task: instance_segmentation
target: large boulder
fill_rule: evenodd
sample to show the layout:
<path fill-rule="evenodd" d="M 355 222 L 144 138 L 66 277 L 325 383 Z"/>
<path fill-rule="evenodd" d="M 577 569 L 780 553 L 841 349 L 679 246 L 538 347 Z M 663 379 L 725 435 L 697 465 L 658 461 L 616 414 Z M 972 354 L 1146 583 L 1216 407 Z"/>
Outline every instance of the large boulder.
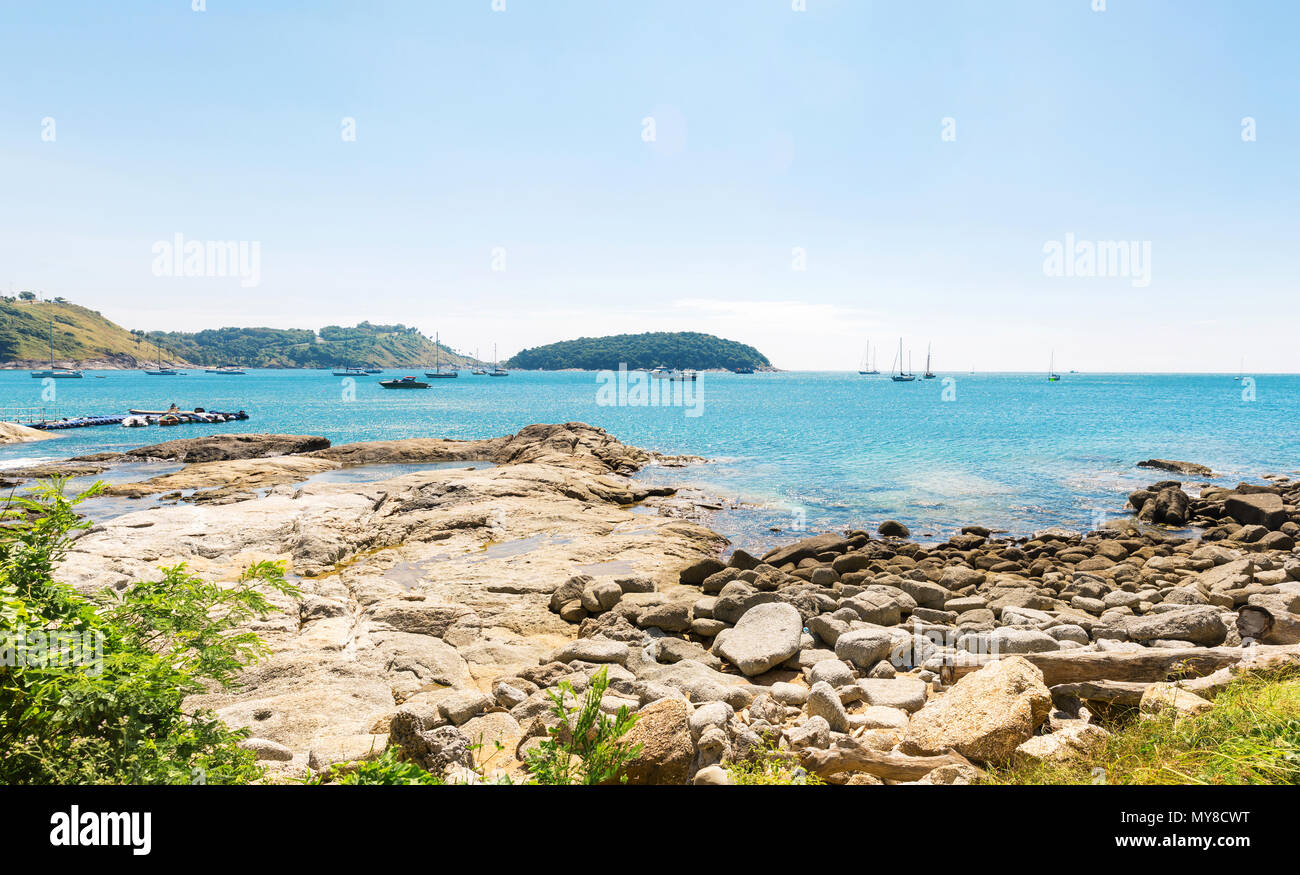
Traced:
<path fill-rule="evenodd" d="M 827 533 L 808 538 L 769 552 L 762 557 L 763 562 L 778 567 L 786 563 L 797 563 L 806 558 L 812 558 L 823 552 L 842 552 L 847 545 L 846 539 L 838 535 Z"/>
<path fill-rule="evenodd" d="M 1130 639 L 1137 642 L 1160 640 L 1175 640 L 1188 641 L 1198 645 L 1215 646 L 1223 643 L 1229 631 L 1221 616 L 1220 609 L 1209 605 L 1190 605 L 1183 608 L 1129 618 L 1123 623 Z"/>
<path fill-rule="evenodd" d="M 870 670 L 881 660 L 889 657 L 894 647 L 895 636 L 885 629 L 864 629 L 842 633 L 835 641 L 835 654 L 837 658 L 848 661 L 858 668 L 864 670 Z"/>
<path fill-rule="evenodd" d="M 1187 524 L 1190 515 L 1191 499 L 1179 486 L 1172 486 L 1159 490 L 1152 499 L 1144 503 L 1138 518 L 1153 522 L 1173 526 L 1183 526 Z"/>
<path fill-rule="evenodd" d="M 1013 759 L 1018 764 L 1045 763 L 1063 763 L 1093 755 L 1105 747 L 1110 734 L 1098 726 L 1078 720 L 1069 720 L 1057 731 L 1032 737 L 1017 747 Z"/>
<path fill-rule="evenodd" d="M 745 675 L 750 676 L 761 674 L 783 663 L 799 651 L 803 624 L 798 610 L 790 604 L 782 602 L 773 602 L 755 606 L 744 613 L 735 627 L 725 632 L 715 649 L 715 653 L 733 664 Z"/>
<path fill-rule="evenodd" d="M 864 699 L 868 705 L 896 708 L 911 712 L 915 712 L 923 707 L 927 699 L 927 684 L 918 678 L 901 677 L 892 679 L 864 679 L 857 682 Z"/>
<path fill-rule="evenodd" d="M 1288 519 L 1281 496 L 1273 493 L 1261 493 L 1248 494 L 1233 494 L 1226 497 L 1225 510 L 1228 515 L 1243 525 L 1261 525 L 1271 530 L 1278 530 Z"/>
<path fill-rule="evenodd" d="M 705 558 L 695 562 L 680 571 L 679 576 L 680 584 L 700 586 L 706 578 L 722 570 L 727 566 L 716 558 Z"/>
<path fill-rule="evenodd" d="M 622 739 L 628 747 L 640 745 L 641 749 L 637 756 L 627 763 L 622 773 L 630 784 L 684 784 L 688 781 L 691 764 L 696 754 L 689 724 L 690 706 L 680 699 L 664 699 L 648 705 L 637 713 L 637 721 Z"/>
<path fill-rule="evenodd" d="M 937 755 L 951 748 L 975 762 L 998 763 L 1009 761 L 1019 745 L 1028 740 L 1046 719 L 1051 707 L 1051 695 L 1044 683 L 1041 671 L 1022 657 L 1012 656 L 991 663 L 964 677 L 945 694 L 930 701 L 912 719 L 902 741 L 903 752 L 918 755 Z"/>
<path fill-rule="evenodd" d="M 725 702 L 737 710 L 749 706 L 757 693 L 757 688 L 736 676 L 716 671 L 696 661 L 687 659 L 673 664 L 645 669 L 638 679 L 663 685 L 690 697 L 693 702 Z"/>

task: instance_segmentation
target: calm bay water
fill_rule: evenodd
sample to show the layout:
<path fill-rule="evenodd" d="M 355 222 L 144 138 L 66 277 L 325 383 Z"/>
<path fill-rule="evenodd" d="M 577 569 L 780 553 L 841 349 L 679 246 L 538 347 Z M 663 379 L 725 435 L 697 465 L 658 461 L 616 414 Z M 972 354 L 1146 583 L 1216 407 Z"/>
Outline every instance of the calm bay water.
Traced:
<path fill-rule="evenodd" d="M 193 372 L 179 377 L 150 377 L 138 372 L 87 372 L 85 380 L 56 382 L 57 402 L 42 402 L 43 383 L 20 371 L 0 371 L 0 408 L 45 407 L 55 415 L 92 415 L 177 406 L 249 412 L 247 422 L 140 429 L 112 426 L 69 430 L 53 441 L 0 448 L 0 468 L 223 431 L 320 434 L 337 443 L 423 436 L 478 438 L 507 434 L 533 422 L 581 421 L 603 427 L 626 442 L 659 451 L 706 456 L 711 462 L 682 470 L 652 469 L 641 476 L 656 482 L 689 482 L 747 506 L 720 514 L 715 526 L 744 545 L 770 543 L 800 531 L 875 525 L 884 518 L 902 519 L 918 534 L 947 531 L 972 522 L 1022 533 L 1050 525 L 1087 526 L 1107 515 L 1118 515 L 1127 491 L 1166 476 L 1133 467 L 1149 456 L 1188 460 L 1209 465 L 1231 482 L 1300 469 L 1300 376 L 1254 376 L 1255 401 L 1242 400 L 1243 383 L 1228 375 L 1064 375 L 1061 383 L 1048 383 L 1043 374 L 941 374 L 939 379 L 898 385 L 884 377 L 839 373 L 701 374 L 696 387 L 701 415 L 689 416 L 683 407 L 606 406 L 594 372 L 514 372 L 507 379 L 463 374 L 422 391 L 386 391 L 372 377 L 355 381 L 355 400 L 347 400 L 343 380 L 323 371 L 284 370 L 222 376 Z"/>

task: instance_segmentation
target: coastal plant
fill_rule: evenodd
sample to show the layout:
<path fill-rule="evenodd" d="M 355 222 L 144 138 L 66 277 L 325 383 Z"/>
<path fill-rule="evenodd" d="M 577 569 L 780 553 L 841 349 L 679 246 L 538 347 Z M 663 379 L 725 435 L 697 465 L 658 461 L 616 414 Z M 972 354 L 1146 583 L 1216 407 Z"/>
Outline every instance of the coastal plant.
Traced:
<path fill-rule="evenodd" d="M 609 683 L 606 668 L 602 668 L 592 676 L 580 704 L 570 706 L 567 702 L 578 699 L 571 684 L 565 680 L 548 693 L 552 701 L 551 711 L 557 721 L 557 725 L 548 728 L 547 737 L 528 753 L 526 764 L 534 783 L 549 785 L 591 785 L 627 781 L 623 771 L 626 765 L 640 753 L 641 745 L 627 745 L 622 738 L 638 719 L 622 705 L 614 715 L 605 714 L 600 706 Z"/>
<path fill-rule="evenodd" d="M 444 785 L 448 783 L 443 777 L 432 774 L 414 763 L 402 759 L 397 748 L 390 747 L 374 760 L 343 764 L 334 764 L 326 774 L 311 779 L 308 783 L 319 785 L 323 784 L 381 786 L 427 785 Z"/>
<path fill-rule="evenodd" d="M 88 598 L 53 576 L 72 543 L 70 535 L 91 525 L 76 512 L 77 505 L 100 491 L 100 484 L 70 499 L 64 493 L 64 480 L 56 478 L 0 505 L 0 751 L 0 784 L 62 784 L 245 783 L 262 776 L 253 753 L 237 746 L 248 732 L 230 729 L 208 710 L 185 707 L 186 699 L 197 693 L 233 686 L 240 670 L 268 652 L 259 637 L 239 628 L 274 609 L 264 592 L 298 595 L 278 563 L 256 563 L 230 585 L 207 583 L 181 565 L 162 569 L 161 580 L 140 582 Z M 75 642 L 78 646 L 66 652 L 32 651 L 26 646 L 33 641 Z"/>

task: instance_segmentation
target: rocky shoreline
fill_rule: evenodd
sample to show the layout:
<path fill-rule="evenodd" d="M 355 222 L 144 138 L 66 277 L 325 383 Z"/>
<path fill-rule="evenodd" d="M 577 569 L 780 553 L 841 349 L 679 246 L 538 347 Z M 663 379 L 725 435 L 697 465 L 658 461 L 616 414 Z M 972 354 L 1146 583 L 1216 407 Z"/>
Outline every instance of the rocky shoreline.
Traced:
<path fill-rule="evenodd" d="M 1091 715 L 1100 708 L 1205 710 L 1225 683 L 1250 666 L 1296 659 L 1300 643 L 1300 482 L 1204 489 L 1196 496 L 1165 480 L 1130 497 L 1135 517 L 1089 533 L 1048 530 L 1026 538 L 999 538 L 975 525 L 942 543 L 915 543 L 901 525 L 817 535 L 755 555 L 739 549 L 721 561 L 725 539 L 683 515 L 681 494 L 631 479 L 643 465 L 690 462 L 629 447 L 596 427 L 572 423 L 531 426 L 514 435 L 484 441 L 410 440 L 327 447 L 311 436 L 213 436 L 134 450 L 131 455 L 185 463 L 177 472 L 110 489 L 125 498 L 184 493 L 184 501 L 107 520 L 80 536 L 59 573 L 83 592 L 157 575 L 157 567 L 182 562 L 207 579 L 230 580 L 254 560 L 283 559 L 304 596 L 277 602 L 284 612 L 254 626 L 273 654 L 247 671 L 240 690 L 197 697 L 233 726 L 248 727 L 271 780 L 289 780 L 396 748 L 423 767 L 478 782 L 500 774 L 522 781 L 526 756 L 552 726 L 551 695 L 564 681 L 580 694 L 602 669 L 610 680 L 602 709 L 628 708 L 639 716 L 628 737 L 643 751 L 625 770 L 630 783 L 729 783 L 724 765 L 778 752 L 831 783 L 970 783 L 988 766 L 1078 756 L 1106 738 Z M 360 465 L 465 462 L 372 483 L 302 483 L 314 474 Z M 58 462 L 56 466 L 112 466 L 121 456 Z M 1202 535 L 1165 527 L 1202 526 Z"/>

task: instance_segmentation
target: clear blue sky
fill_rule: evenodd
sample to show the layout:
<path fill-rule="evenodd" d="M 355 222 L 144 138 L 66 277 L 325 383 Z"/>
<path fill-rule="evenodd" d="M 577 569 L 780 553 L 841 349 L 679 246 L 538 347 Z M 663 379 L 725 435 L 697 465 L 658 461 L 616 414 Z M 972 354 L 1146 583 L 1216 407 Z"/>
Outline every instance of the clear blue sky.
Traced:
<path fill-rule="evenodd" d="M 1230 371 L 1298 371 L 1300 179 L 1300 4 L 1286 0 L 1108 0 L 1102 13 L 1088 0 L 991 0 L 987 2 L 807 0 L 807 12 L 792 12 L 790 0 L 508 0 L 500 13 L 486 0 L 343 2 L 207 0 L 207 12 L 191 12 L 190 0 L 118 3 L 5 0 L 0 23 L 0 286 L 67 296 L 133 328 L 190 330 L 221 325 L 317 326 L 366 320 L 411 323 L 463 350 L 515 349 L 584 334 L 698 328 L 757 345 L 785 368 L 854 369 L 868 340 L 880 343 L 883 370 L 903 334 L 918 360 L 933 341 L 938 369 L 1045 369 L 1051 348 L 1061 369 Z M 151 246 L 180 232 L 188 239 L 257 241 L 261 247 L 261 284 L 243 289 L 237 279 L 155 277 Z M 1080 239 L 1151 241 L 1151 280 L 1044 276 L 1043 245 L 1070 232 Z M 1257 141 L 1242 142 L 1244 116 L 1256 119 Z M 341 139 L 343 117 L 356 119 L 356 142 Z M 642 140 L 643 118 L 655 117 L 657 141 Z M 791 270 L 794 247 L 806 249 L 807 270 Z M 943 118 L 956 119 L 956 141 L 941 139 Z M 492 249 L 504 247 L 506 270 L 492 271 Z M 44 118 L 55 119 L 55 141 L 42 140 Z"/>

